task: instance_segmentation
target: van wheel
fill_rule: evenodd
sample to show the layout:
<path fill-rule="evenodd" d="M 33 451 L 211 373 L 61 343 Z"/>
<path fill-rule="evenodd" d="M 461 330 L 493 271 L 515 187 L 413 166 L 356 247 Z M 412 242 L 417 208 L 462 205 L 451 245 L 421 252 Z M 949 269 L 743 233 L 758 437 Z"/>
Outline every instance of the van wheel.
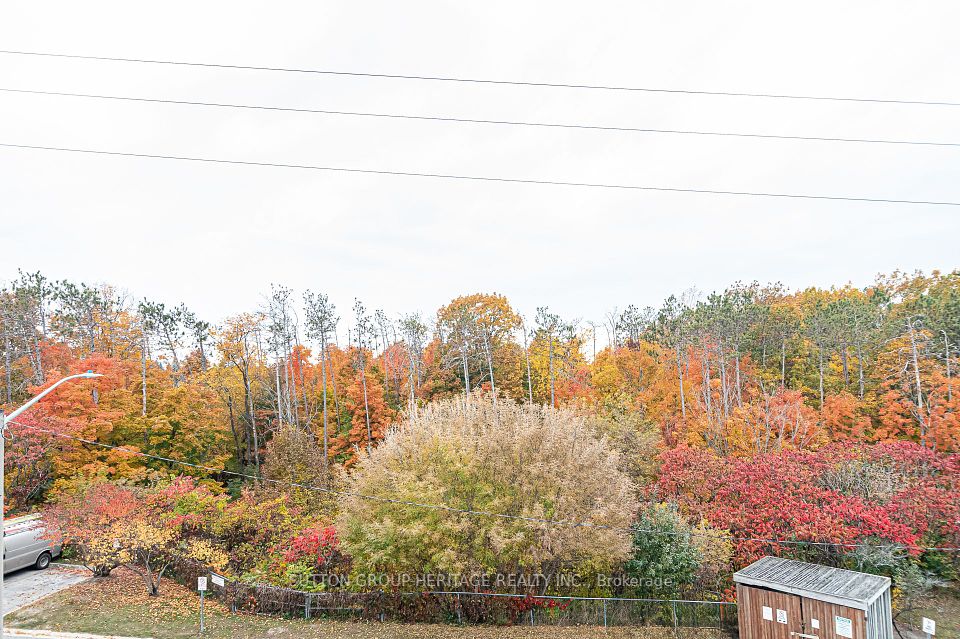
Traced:
<path fill-rule="evenodd" d="M 37 559 L 35 563 L 35 569 L 39 570 L 43 570 L 49 567 L 51 560 L 51 556 L 49 552 L 43 552 Z"/>

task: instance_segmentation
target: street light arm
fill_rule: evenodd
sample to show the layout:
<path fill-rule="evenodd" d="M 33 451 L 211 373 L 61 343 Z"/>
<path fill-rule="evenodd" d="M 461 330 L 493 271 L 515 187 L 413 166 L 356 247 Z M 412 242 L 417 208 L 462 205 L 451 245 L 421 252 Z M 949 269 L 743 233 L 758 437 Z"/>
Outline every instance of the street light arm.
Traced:
<path fill-rule="evenodd" d="M 59 386 L 64 383 L 71 380 L 81 378 L 92 378 L 103 376 L 95 373 L 89 372 L 69 376 L 62 378 L 26 403 L 6 416 L 6 420 L 13 420 Z"/>
<path fill-rule="evenodd" d="M 0 637 L 5 637 L 3 620 L 4 604 L 3 576 L 5 553 L 5 540 L 4 507 L 5 492 L 4 475 L 5 431 L 6 421 L 14 419 L 62 384 L 75 379 L 89 379 L 103 376 L 90 371 L 84 373 L 68 376 L 59 380 L 17 409 L 8 416 L 0 409 Z"/>

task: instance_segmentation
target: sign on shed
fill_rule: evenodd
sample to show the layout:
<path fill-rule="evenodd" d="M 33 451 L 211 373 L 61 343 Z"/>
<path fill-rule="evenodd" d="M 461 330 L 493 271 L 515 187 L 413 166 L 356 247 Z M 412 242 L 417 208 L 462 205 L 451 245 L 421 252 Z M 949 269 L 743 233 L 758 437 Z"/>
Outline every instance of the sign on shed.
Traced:
<path fill-rule="evenodd" d="M 765 557 L 734 574 L 737 591 L 740 639 L 893 639 L 889 578 L 803 562 L 772 557 Z"/>

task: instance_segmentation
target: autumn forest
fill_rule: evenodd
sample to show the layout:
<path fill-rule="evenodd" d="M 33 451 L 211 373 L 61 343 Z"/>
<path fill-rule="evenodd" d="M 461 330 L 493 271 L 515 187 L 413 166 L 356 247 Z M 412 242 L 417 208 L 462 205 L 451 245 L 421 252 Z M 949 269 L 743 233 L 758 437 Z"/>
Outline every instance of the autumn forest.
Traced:
<path fill-rule="evenodd" d="M 613 308 L 602 318 L 561 317 L 546 306 L 522 317 L 501 294 L 481 293 L 459 296 L 429 315 L 377 309 L 359 300 L 332 300 L 321 291 L 294 291 L 279 285 L 264 292 L 262 305 L 225 318 L 202 318 L 176 300 L 150 301 L 108 285 L 51 280 L 38 273 L 19 273 L 0 293 L 2 300 L 2 399 L 8 411 L 64 375 L 91 370 L 103 376 L 65 386 L 8 426 L 5 486 L 7 515 L 41 511 L 60 525 L 77 560 L 102 575 L 125 563 L 136 567 L 152 594 L 183 560 L 202 563 L 243 580 L 309 590 L 363 587 L 333 584 L 323 576 L 414 573 L 574 575 L 535 586 L 541 592 L 730 599 L 730 572 L 767 553 L 892 575 L 900 607 L 939 584 L 956 582 L 960 565 L 960 383 L 960 271 L 880 275 L 871 285 L 791 290 L 777 284 L 737 283 L 712 294 L 677 293 L 655 308 Z M 659 579 L 598 581 L 607 574 Z"/>

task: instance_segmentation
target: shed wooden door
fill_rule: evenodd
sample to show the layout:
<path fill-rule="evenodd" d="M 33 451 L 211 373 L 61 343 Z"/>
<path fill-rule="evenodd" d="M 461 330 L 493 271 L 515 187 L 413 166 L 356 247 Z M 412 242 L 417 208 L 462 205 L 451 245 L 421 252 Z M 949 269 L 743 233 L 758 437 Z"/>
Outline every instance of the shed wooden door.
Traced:
<path fill-rule="evenodd" d="M 737 584 L 738 618 L 741 639 L 795 639 L 794 633 L 802 632 L 803 620 L 801 601 L 799 596 Z"/>
<path fill-rule="evenodd" d="M 817 636 L 821 639 L 866 639 L 866 611 L 808 598 L 803 598 L 802 605 L 805 634 Z"/>

